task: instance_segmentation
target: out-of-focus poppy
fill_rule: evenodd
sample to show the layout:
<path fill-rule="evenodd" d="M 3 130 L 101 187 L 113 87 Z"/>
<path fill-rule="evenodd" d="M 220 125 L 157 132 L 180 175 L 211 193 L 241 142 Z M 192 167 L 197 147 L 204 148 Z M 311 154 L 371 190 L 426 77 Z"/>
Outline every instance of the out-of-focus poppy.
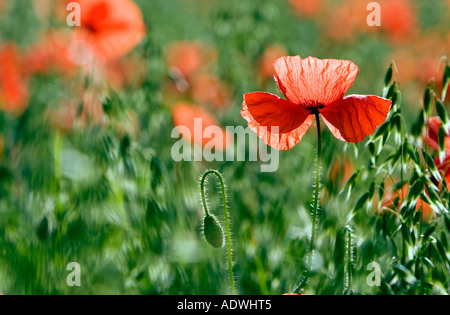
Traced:
<path fill-rule="evenodd" d="M 28 93 L 27 82 L 22 72 L 21 57 L 17 47 L 13 44 L 6 44 L 0 48 L 0 109 L 6 112 L 16 113 L 22 113 L 28 104 Z"/>
<path fill-rule="evenodd" d="M 447 188 L 450 192 L 450 155 L 448 155 L 444 161 L 443 163 L 439 163 L 439 161 L 440 160 L 436 159 L 436 165 L 438 165 L 438 169 L 440 170 L 446 181 L 447 187 Z M 448 148 L 450 149 L 450 145 Z"/>
<path fill-rule="evenodd" d="M 195 101 L 199 103 L 206 104 L 212 106 L 215 110 L 221 109 L 225 107 L 230 104 L 231 98 L 231 93 L 230 89 L 227 84 L 226 84 L 217 77 L 209 73 L 203 73 L 195 76 L 191 79 L 191 90 L 192 96 Z"/>
<path fill-rule="evenodd" d="M 412 39 L 417 28 L 417 19 L 415 9 L 411 1 L 405 0 L 385 0 L 379 3 L 382 11 L 381 20 L 381 26 L 383 30 L 385 30 L 390 40 L 395 43 L 408 43 Z"/>
<path fill-rule="evenodd" d="M 292 148 L 301 140 L 313 121 L 315 114 L 320 113 L 326 124 L 335 137 L 343 141 L 358 143 L 372 133 L 386 118 L 392 103 L 391 101 L 377 96 L 353 95 L 343 97 L 352 84 L 360 70 L 352 61 L 328 59 L 322 60 L 311 57 L 302 60 L 300 56 L 279 58 L 275 63 L 275 80 L 287 100 L 266 92 L 257 92 L 244 95 L 242 115 L 247 121 L 250 128 L 269 145 L 278 150 L 287 150 Z M 272 132 L 270 127 L 278 127 L 278 132 Z"/>
<path fill-rule="evenodd" d="M 70 2 L 76 2 L 80 5 L 81 11 L 81 27 L 76 27 L 74 31 L 75 40 L 85 41 L 91 46 L 95 54 L 102 59 L 108 61 L 115 60 L 129 53 L 144 37 L 146 30 L 141 10 L 132 0 L 67 0 Z"/>
<path fill-rule="evenodd" d="M 231 140 L 231 135 L 228 135 L 226 130 L 221 127 L 216 118 L 203 108 L 197 105 L 181 102 L 174 104 L 172 110 L 173 122 L 176 127 L 186 127 L 190 132 L 190 138 L 187 138 L 188 135 L 183 135 L 184 138 L 193 144 L 196 144 L 200 146 L 204 146 L 209 143 L 213 140 L 204 136 L 205 129 L 209 127 L 218 127 L 222 130 L 221 134 L 214 135 L 214 143 L 213 143 L 216 150 L 223 151 Z M 197 126 L 195 125 L 196 119 L 200 119 L 201 125 Z"/>
<path fill-rule="evenodd" d="M 351 177 L 354 173 L 355 170 L 353 164 L 349 158 L 343 157 L 337 157 L 332 164 L 329 173 L 329 179 L 331 184 L 336 185 L 336 188 L 341 188 Z"/>
<path fill-rule="evenodd" d="M 35 44 L 30 46 L 24 57 L 25 70 L 30 74 L 47 74 L 51 72 L 56 72 L 60 74 L 69 76 L 73 75 L 76 71 L 77 66 L 74 59 L 73 53 L 71 50 L 71 43 L 69 34 L 62 32 L 52 32 L 44 37 L 43 39 Z"/>
<path fill-rule="evenodd" d="M 393 52 L 386 61 L 387 65 L 394 61 L 396 66 L 398 73 L 399 80 L 403 83 L 407 84 L 413 81 L 417 78 L 417 73 L 416 69 L 417 65 L 417 57 L 416 53 L 409 48 L 401 47 L 394 50 Z"/>
<path fill-rule="evenodd" d="M 189 78 L 199 71 L 214 59 L 215 53 L 211 48 L 199 41 L 178 41 L 170 44 L 167 53 L 167 66 L 172 73 L 176 75 L 178 72 L 185 79 Z"/>
<path fill-rule="evenodd" d="M 261 83 L 263 83 L 270 78 L 275 74 L 273 66 L 275 60 L 287 54 L 286 50 L 283 46 L 278 44 L 279 45 L 270 45 L 265 48 L 263 53 L 259 60 L 259 79 Z"/>
<path fill-rule="evenodd" d="M 297 15 L 303 17 L 313 17 L 319 13 L 321 9 L 322 5 L 322 0 L 289 0 L 289 2 L 292 8 Z"/>
<path fill-rule="evenodd" d="M 325 35 L 333 40 L 350 41 L 354 39 L 358 34 L 364 30 L 367 31 L 373 29 L 367 26 L 366 19 L 360 17 L 367 16 L 366 3 L 356 0 L 346 0 L 341 2 L 337 5 L 331 5 L 325 13 L 325 17 L 321 20 L 324 27 Z"/>
<path fill-rule="evenodd" d="M 409 184 L 405 184 L 399 189 L 395 191 L 391 191 L 386 194 L 382 202 L 381 210 L 382 212 L 384 207 L 389 209 L 392 208 L 396 199 L 398 198 L 398 205 L 396 210 L 400 210 L 400 205 L 407 196 L 410 188 Z M 416 210 L 422 209 L 422 222 L 428 222 L 436 216 L 433 210 L 430 205 L 425 202 L 419 197 L 416 203 Z"/>
<path fill-rule="evenodd" d="M 135 86 L 139 86 L 144 82 L 146 75 L 145 67 L 143 67 L 144 61 L 133 55 L 131 55 L 109 63 L 105 65 L 106 79 L 109 85 L 116 89 L 121 89 L 126 87 Z"/>
<path fill-rule="evenodd" d="M 424 142 L 427 143 L 432 148 L 436 150 L 439 150 L 439 130 L 442 124 L 440 119 L 438 118 L 440 117 L 433 117 L 429 119 L 428 126 L 427 130 L 424 132 L 423 137 Z M 448 130 L 447 133 L 444 139 L 445 143 L 444 145 L 445 145 L 446 156 L 450 156 L 450 134 Z"/>

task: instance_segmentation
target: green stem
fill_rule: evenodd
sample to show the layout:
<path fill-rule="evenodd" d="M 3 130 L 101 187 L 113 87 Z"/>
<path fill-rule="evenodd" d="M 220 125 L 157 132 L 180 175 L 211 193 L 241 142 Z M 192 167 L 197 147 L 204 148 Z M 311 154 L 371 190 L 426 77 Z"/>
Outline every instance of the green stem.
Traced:
<path fill-rule="evenodd" d="M 227 243 L 228 265 L 229 269 L 229 273 L 230 283 L 233 296 L 236 294 L 233 272 L 232 257 L 231 239 L 230 226 L 227 204 L 225 186 L 224 181 L 222 175 L 218 171 L 214 170 L 208 170 L 202 176 L 200 185 L 201 187 L 201 196 L 205 213 L 206 215 L 210 215 L 207 205 L 205 190 L 205 182 L 208 176 L 212 174 L 217 176 L 219 180 L 221 186 L 223 202 L 223 206 L 225 222 Z"/>
<path fill-rule="evenodd" d="M 350 294 L 352 285 L 353 273 L 353 239 L 352 230 L 350 226 L 346 226 L 344 231 L 345 231 L 344 235 L 345 239 L 347 262 L 345 280 L 344 290 L 344 294 Z"/>
<path fill-rule="evenodd" d="M 307 270 L 303 278 L 298 286 L 294 292 L 297 293 L 304 290 L 304 289 L 309 282 L 311 277 L 316 238 L 317 233 L 318 217 L 319 213 L 320 181 L 320 175 L 322 152 L 321 127 L 320 122 L 320 115 L 317 110 L 313 112 L 315 116 L 317 125 L 318 144 L 317 151 L 316 159 L 315 184 L 315 188 L 313 205 L 312 216 L 312 227 L 309 247 L 308 254 L 307 266 Z"/>

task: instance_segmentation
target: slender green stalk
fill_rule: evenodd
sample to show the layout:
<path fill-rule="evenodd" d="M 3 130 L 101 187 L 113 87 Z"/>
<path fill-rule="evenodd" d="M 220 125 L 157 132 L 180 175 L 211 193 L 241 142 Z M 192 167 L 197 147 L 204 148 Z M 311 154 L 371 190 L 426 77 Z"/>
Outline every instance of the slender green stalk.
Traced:
<path fill-rule="evenodd" d="M 317 236 L 317 232 L 319 209 L 320 185 L 321 162 L 322 152 L 321 128 L 320 123 L 320 115 L 318 111 L 314 111 L 317 124 L 318 143 L 316 159 L 315 182 L 315 188 L 313 205 L 312 214 L 312 224 L 311 235 L 309 245 L 307 265 L 307 270 L 300 283 L 294 292 L 297 293 L 304 290 L 304 289 L 309 282 L 311 277 L 316 238 Z"/>
<path fill-rule="evenodd" d="M 344 293 L 345 294 L 349 294 L 351 291 L 353 276 L 353 239 L 352 230 L 350 226 L 346 226 L 344 235 L 345 241 L 347 262 L 346 260 L 345 278 Z"/>
<path fill-rule="evenodd" d="M 225 222 L 227 245 L 228 262 L 230 283 L 232 294 L 235 296 L 236 292 L 233 273 L 232 256 L 231 240 L 230 225 L 227 204 L 225 186 L 224 181 L 222 175 L 218 171 L 214 170 L 208 170 L 202 176 L 200 185 L 201 187 L 201 196 L 204 210 L 206 216 L 210 215 L 208 208 L 206 199 L 205 186 L 205 181 L 209 175 L 216 175 L 218 178 L 221 186 L 223 202 L 223 206 Z"/>

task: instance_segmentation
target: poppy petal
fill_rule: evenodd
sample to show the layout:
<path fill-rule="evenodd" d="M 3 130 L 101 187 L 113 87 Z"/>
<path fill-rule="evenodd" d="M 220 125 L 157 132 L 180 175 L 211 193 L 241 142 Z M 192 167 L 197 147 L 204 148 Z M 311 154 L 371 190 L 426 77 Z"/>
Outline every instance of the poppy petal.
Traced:
<path fill-rule="evenodd" d="M 97 55 L 107 61 L 115 60 L 127 54 L 142 40 L 145 35 L 146 29 L 143 19 L 142 13 L 139 7 L 134 1 L 126 0 L 117 0 L 113 1 L 105 0 L 73 0 L 80 5 L 82 11 L 81 20 L 81 28 L 77 28 L 74 33 L 75 40 L 84 40 L 89 43 Z"/>
<path fill-rule="evenodd" d="M 270 93 L 260 92 L 244 94 L 243 111 L 242 109 L 241 114 L 247 121 L 250 128 L 268 145 L 278 150 L 288 150 L 294 147 L 301 140 L 313 121 L 314 116 L 307 110 L 299 106 Z M 271 127 L 279 127 L 278 132 L 274 132 Z"/>
<path fill-rule="evenodd" d="M 322 60 L 312 57 L 303 59 L 299 56 L 290 57 L 288 56 L 277 59 L 274 64 L 275 72 L 275 79 L 280 89 L 288 100 L 296 104 L 301 104 L 307 107 L 319 107 L 319 105 L 328 105 L 343 97 L 346 92 L 352 85 L 360 69 L 351 61 L 343 60 L 326 59 Z"/>
<path fill-rule="evenodd" d="M 392 102 L 389 100 L 375 96 L 355 95 L 351 95 L 341 100 L 339 100 L 321 110 L 320 111 L 325 122 L 330 130 L 336 138 L 343 141 L 356 143 L 362 141 L 367 136 L 373 133 L 377 127 L 385 121 L 389 112 Z"/>

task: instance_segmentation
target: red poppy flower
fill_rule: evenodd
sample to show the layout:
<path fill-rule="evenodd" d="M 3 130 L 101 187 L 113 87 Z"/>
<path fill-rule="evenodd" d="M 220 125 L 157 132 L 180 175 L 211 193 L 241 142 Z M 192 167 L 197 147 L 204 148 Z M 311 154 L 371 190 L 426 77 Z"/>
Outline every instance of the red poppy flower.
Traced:
<path fill-rule="evenodd" d="M 339 188 L 343 187 L 344 184 L 348 182 L 348 181 L 355 172 L 355 169 L 352 162 L 349 158 L 337 156 L 331 166 L 329 173 L 329 182 L 336 186 L 335 187 Z"/>
<path fill-rule="evenodd" d="M 266 47 L 262 55 L 259 60 L 259 78 L 262 83 L 269 79 L 273 77 L 274 73 L 273 63 L 277 59 L 281 57 L 286 55 L 286 49 L 281 45 L 271 45 Z"/>
<path fill-rule="evenodd" d="M 217 110 L 225 107 L 230 104 L 231 96 L 231 92 L 227 84 L 214 75 L 207 73 L 194 76 L 191 81 L 192 95 L 193 98 L 196 102 L 209 105 L 213 107 Z"/>
<path fill-rule="evenodd" d="M 143 60 L 136 55 L 131 55 L 116 61 L 107 64 L 104 70 L 107 78 L 107 82 L 113 87 L 120 90 L 125 87 L 140 86 L 144 81 L 146 77 L 146 73 L 145 68 L 142 68 Z"/>
<path fill-rule="evenodd" d="M 69 0 L 67 1 L 80 3 L 81 11 L 81 27 L 75 28 L 76 39 L 85 41 L 90 44 L 96 55 L 108 61 L 117 59 L 127 54 L 141 41 L 145 34 L 146 29 L 140 9 L 132 0 Z"/>
<path fill-rule="evenodd" d="M 186 80 L 196 73 L 212 60 L 215 58 L 215 51 L 210 47 L 198 41 L 178 41 L 170 44 L 167 54 L 167 66 L 172 72 L 179 71 L 183 76 Z"/>
<path fill-rule="evenodd" d="M 428 132 L 423 135 L 424 141 L 425 142 L 431 147 L 436 150 L 439 150 L 439 131 L 441 124 L 442 126 L 441 120 L 437 117 L 433 117 L 428 120 L 430 121 L 429 122 L 427 131 Z M 448 132 L 444 138 L 445 144 L 446 156 L 450 156 L 450 135 Z"/>
<path fill-rule="evenodd" d="M 444 177 L 446 181 L 448 190 L 450 190 L 450 155 L 447 155 L 446 159 L 441 164 L 438 158 L 435 161 L 436 164 L 439 170 L 442 174 Z M 446 146 L 447 149 L 450 150 L 450 146 Z"/>
<path fill-rule="evenodd" d="M 386 118 L 392 103 L 391 101 L 377 96 L 352 95 L 344 97 L 345 93 L 352 85 L 359 71 L 358 67 L 350 61 L 329 59 L 322 60 L 311 57 L 302 60 L 300 56 L 294 57 L 283 57 L 276 60 L 274 64 L 275 72 L 275 79 L 286 100 L 270 93 L 260 92 L 245 94 L 241 114 L 247 121 L 250 128 L 269 145 L 278 150 L 287 150 L 293 148 L 302 138 L 312 123 L 315 113 L 320 113 L 326 124 L 335 137 L 343 141 L 358 143 L 372 133 Z M 279 127 L 278 132 L 272 132 L 270 127 Z"/>
<path fill-rule="evenodd" d="M 395 200 L 399 198 L 398 206 L 396 210 L 398 211 L 402 202 L 406 198 L 410 188 L 410 184 L 404 184 L 399 190 L 392 192 L 388 193 L 383 200 L 382 204 L 382 208 L 392 208 Z M 435 217 L 435 213 L 429 204 L 425 202 L 419 197 L 416 203 L 416 211 L 422 209 L 422 222 L 428 222 Z"/>
<path fill-rule="evenodd" d="M 414 7 L 411 1 L 403 0 L 386 0 L 381 2 L 382 14 L 382 19 L 381 24 L 383 29 L 386 30 L 388 36 L 391 41 L 395 43 L 406 43 L 410 41 L 414 34 L 417 28 L 417 19 Z"/>
<path fill-rule="evenodd" d="M 69 76 L 75 74 L 76 70 L 76 66 L 70 46 L 70 36 L 63 32 L 52 32 L 30 47 L 24 57 L 24 67 L 28 74 L 47 74 L 54 71 L 60 73 L 60 74 Z"/>
<path fill-rule="evenodd" d="M 187 134 L 183 136 L 193 144 L 204 146 L 213 140 L 204 136 L 205 129 L 212 126 L 220 126 L 216 118 L 203 108 L 196 105 L 181 102 L 174 105 L 172 109 L 172 114 L 175 127 L 187 127 L 190 132 L 190 138 L 187 138 Z M 231 135 L 227 135 L 227 132 L 222 128 L 222 133 L 218 135 L 216 134 L 214 138 L 214 144 L 215 149 L 222 151 L 226 148 L 228 142 L 232 139 Z M 197 118 L 201 119 L 201 126 L 196 126 L 195 123 Z"/>
<path fill-rule="evenodd" d="M 28 103 L 28 91 L 26 81 L 21 70 L 21 59 L 17 47 L 13 44 L 8 44 L 0 48 L 0 109 L 1 109 L 7 112 L 12 112 L 19 113 L 24 110 Z"/>
<path fill-rule="evenodd" d="M 328 6 L 328 9 L 325 11 L 324 16 L 321 20 L 326 35 L 334 40 L 351 41 L 362 32 L 369 32 L 372 28 L 367 26 L 366 18 L 360 18 L 368 15 L 367 7 L 367 3 L 357 0 L 345 0 L 339 2 L 339 4 Z"/>
<path fill-rule="evenodd" d="M 289 0 L 289 2 L 293 9 L 296 14 L 300 16 L 311 17 L 312 17 L 319 13 L 320 10 L 322 5 L 322 0 Z"/>

